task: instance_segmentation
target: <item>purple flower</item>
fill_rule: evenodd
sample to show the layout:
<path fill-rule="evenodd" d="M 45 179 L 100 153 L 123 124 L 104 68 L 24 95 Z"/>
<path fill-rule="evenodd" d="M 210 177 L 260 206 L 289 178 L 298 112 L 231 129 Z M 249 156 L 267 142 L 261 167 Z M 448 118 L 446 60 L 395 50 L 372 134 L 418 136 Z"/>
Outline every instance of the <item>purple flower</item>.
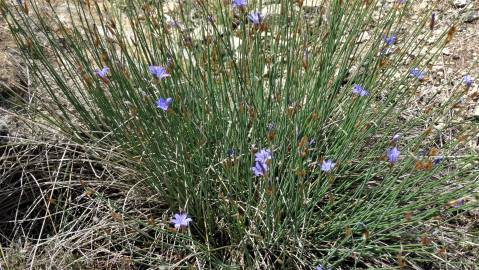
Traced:
<path fill-rule="evenodd" d="M 397 38 L 397 36 L 395 35 L 390 35 L 392 36 L 387 37 L 389 36 L 385 36 L 384 39 L 385 42 L 387 46 L 391 46 L 392 45 L 396 42 Z"/>
<path fill-rule="evenodd" d="M 171 20 L 169 23 L 170 27 L 175 28 L 180 28 L 180 27 L 179 23 L 175 20 Z M 151 71 L 151 66 L 150 69 Z"/>
<path fill-rule="evenodd" d="M 232 0 L 232 4 L 233 8 L 242 8 L 246 7 L 247 3 L 247 1 L 245 0 Z"/>
<path fill-rule="evenodd" d="M 268 171 L 268 167 L 267 162 L 273 158 L 269 149 L 263 149 L 261 150 L 255 154 L 255 163 L 254 167 L 251 167 L 252 172 L 257 176 L 262 176 Z"/>
<path fill-rule="evenodd" d="M 463 80 L 466 87 L 468 88 L 472 86 L 473 82 L 473 78 L 471 76 L 467 75 L 465 76 L 464 76 Z"/>
<path fill-rule="evenodd" d="M 433 162 L 434 165 L 439 165 L 443 159 L 443 157 L 438 157 L 434 159 Z"/>
<path fill-rule="evenodd" d="M 423 80 L 425 78 L 425 74 L 421 70 L 417 68 L 414 68 L 410 70 L 410 75 L 411 75 L 417 79 L 419 80 Z"/>
<path fill-rule="evenodd" d="M 252 22 L 254 26 L 259 26 L 257 25 L 261 24 L 262 18 L 260 13 L 258 12 L 254 12 L 256 13 L 251 13 L 247 15 L 247 17 L 250 21 L 251 22 Z"/>
<path fill-rule="evenodd" d="M 182 227 L 187 227 L 192 220 L 191 217 L 190 219 L 186 213 L 176 213 L 172 219 L 171 217 L 171 222 L 177 230 L 178 229 Z"/>
<path fill-rule="evenodd" d="M 149 69 L 151 74 L 155 76 L 159 79 L 163 79 L 171 76 L 168 72 L 167 74 L 166 68 L 165 68 L 161 66 L 150 66 Z"/>
<path fill-rule="evenodd" d="M 265 163 L 272 158 L 271 153 L 269 149 L 263 149 L 256 153 L 255 156 L 255 161 L 258 162 Z"/>
<path fill-rule="evenodd" d="M 361 86 L 357 84 L 354 84 L 353 87 L 352 93 L 359 95 L 361 97 L 362 97 L 369 94 L 370 93 Z"/>
<path fill-rule="evenodd" d="M 214 19 L 213 16 L 209 15 L 207 17 L 207 21 L 211 23 L 214 23 Z"/>
<path fill-rule="evenodd" d="M 400 152 L 397 147 L 395 147 L 387 150 L 387 155 L 388 161 L 392 164 L 396 163 L 400 154 Z"/>
<path fill-rule="evenodd" d="M 167 111 L 169 107 L 173 100 L 171 97 L 165 99 L 160 97 L 156 102 L 156 107 L 163 110 L 163 111 Z"/>
<path fill-rule="evenodd" d="M 393 134 L 392 141 L 397 142 L 400 138 L 401 137 L 400 134 L 395 134 L 394 136 Z"/>
<path fill-rule="evenodd" d="M 321 267 L 323 266 L 317 266 L 315 270 L 325 270 Z"/>
<path fill-rule="evenodd" d="M 457 199 L 453 207 L 455 208 L 459 208 L 459 207 L 464 205 L 465 204 L 465 200 L 463 199 L 459 199 L 458 201 Z"/>
<path fill-rule="evenodd" d="M 334 163 L 330 160 L 324 160 L 321 165 L 321 170 L 325 172 L 329 172 L 330 171 L 335 167 L 336 163 Z"/>
<path fill-rule="evenodd" d="M 256 161 L 254 167 L 251 167 L 251 169 L 255 176 L 262 176 L 267 172 L 268 168 L 267 164 L 259 161 Z"/>
<path fill-rule="evenodd" d="M 99 70 L 98 68 L 95 73 L 101 78 L 105 78 L 105 77 L 109 71 L 110 69 L 107 67 L 103 67 L 103 69 Z"/>

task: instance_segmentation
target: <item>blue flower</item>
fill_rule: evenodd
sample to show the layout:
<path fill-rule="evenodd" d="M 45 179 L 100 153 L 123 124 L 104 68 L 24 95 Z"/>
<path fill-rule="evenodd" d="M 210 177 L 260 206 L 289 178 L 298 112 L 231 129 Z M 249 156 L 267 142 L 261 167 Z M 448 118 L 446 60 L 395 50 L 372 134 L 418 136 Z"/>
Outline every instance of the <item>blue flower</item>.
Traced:
<path fill-rule="evenodd" d="M 260 162 L 265 163 L 272 158 L 270 150 L 266 149 L 262 149 L 257 153 L 255 155 L 255 161 L 256 161 Z"/>
<path fill-rule="evenodd" d="M 387 46 L 391 46 L 392 45 L 396 42 L 397 38 L 397 36 L 395 35 L 390 35 L 392 36 L 387 37 L 389 36 L 385 36 L 384 39 L 385 42 Z"/>
<path fill-rule="evenodd" d="M 263 149 L 261 150 L 255 154 L 255 165 L 251 169 L 255 176 L 262 176 L 268 171 L 268 167 L 267 162 L 273 158 L 269 149 Z"/>
<path fill-rule="evenodd" d="M 247 1 L 245 0 L 232 0 L 232 4 L 233 8 L 242 8 L 246 7 L 247 3 Z"/>
<path fill-rule="evenodd" d="M 107 67 L 102 67 L 104 68 L 100 70 L 98 69 L 96 70 L 96 74 L 101 78 L 105 78 L 105 77 L 109 71 L 110 69 Z"/>
<path fill-rule="evenodd" d="M 182 227 L 187 227 L 192 220 L 191 217 L 190 219 L 186 213 L 176 213 L 172 219 L 171 217 L 171 222 L 174 226 L 176 229 L 180 229 Z"/>
<path fill-rule="evenodd" d="M 393 134 L 392 141 L 397 142 L 400 138 L 401 137 L 400 134 L 395 134 L 394 136 Z"/>
<path fill-rule="evenodd" d="M 456 208 L 458 208 L 464 205 L 465 204 L 465 200 L 463 199 L 460 199 L 456 200 L 456 201 L 453 207 Z"/>
<path fill-rule="evenodd" d="M 156 107 L 164 111 L 167 111 L 169 107 L 173 100 L 171 97 L 165 99 L 160 97 L 156 102 Z"/>
<path fill-rule="evenodd" d="M 262 18 L 260 13 L 258 12 L 254 12 L 256 13 L 251 13 L 247 15 L 247 17 L 250 21 L 251 22 L 252 22 L 254 26 L 257 26 L 261 24 Z"/>
<path fill-rule="evenodd" d="M 167 74 L 166 68 L 165 68 L 161 66 L 150 66 L 149 69 L 151 74 L 155 76 L 159 79 L 163 79 L 171 76 L 168 72 Z"/>
<path fill-rule="evenodd" d="M 357 84 L 354 84 L 353 87 L 352 93 L 359 95 L 361 97 L 362 97 L 369 94 L 370 93 L 361 86 Z"/>
<path fill-rule="evenodd" d="M 173 28 L 180 28 L 180 24 L 175 20 L 173 20 L 169 22 L 169 26 Z M 150 70 L 151 72 L 151 68 L 150 66 Z"/>
<path fill-rule="evenodd" d="M 473 82 L 473 78 L 471 76 L 467 75 L 465 76 L 464 76 L 463 80 L 466 87 L 468 88 L 472 86 Z"/>
<path fill-rule="evenodd" d="M 396 163 L 401 152 L 399 151 L 397 147 L 395 147 L 387 150 L 387 155 L 388 161 L 392 164 Z"/>
<path fill-rule="evenodd" d="M 324 160 L 321 165 L 321 170 L 325 172 L 329 172 L 330 171 L 335 167 L 336 163 L 332 163 L 334 162 L 330 160 Z"/>
<path fill-rule="evenodd" d="M 255 176 L 262 176 L 268 171 L 268 167 L 266 163 L 263 163 L 259 161 L 256 161 L 254 167 L 251 167 L 251 169 Z"/>
<path fill-rule="evenodd" d="M 443 157 L 438 157 L 434 159 L 433 162 L 434 165 L 439 165 L 443 159 Z"/>
<path fill-rule="evenodd" d="M 421 70 L 417 68 L 414 68 L 410 70 L 410 75 L 411 75 L 417 79 L 419 80 L 423 80 L 425 78 L 425 74 Z"/>

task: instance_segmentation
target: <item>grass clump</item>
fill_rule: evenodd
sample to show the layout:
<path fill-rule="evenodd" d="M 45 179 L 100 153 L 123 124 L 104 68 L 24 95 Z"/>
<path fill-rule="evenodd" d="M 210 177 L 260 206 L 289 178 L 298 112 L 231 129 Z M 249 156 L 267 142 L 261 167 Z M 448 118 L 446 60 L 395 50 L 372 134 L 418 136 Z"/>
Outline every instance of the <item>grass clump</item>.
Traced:
<path fill-rule="evenodd" d="M 437 94 L 430 99 L 438 106 L 409 113 L 409 103 L 416 98 L 416 87 L 429 81 L 426 67 L 454 33 L 454 28 L 438 36 L 424 29 L 428 16 L 413 29 L 402 30 L 412 3 L 404 0 L 389 4 L 379 1 L 319 1 L 312 9 L 308 1 L 278 1 L 274 3 L 235 0 L 231 4 L 220 1 L 184 1 L 166 15 L 167 3 L 131 0 L 112 7 L 108 2 L 86 1 L 68 1 L 61 6 L 69 12 L 61 14 L 51 1 L 28 2 L 3 8 L 11 29 L 39 83 L 48 93 L 38 100 L 36 113 L 68 138 L 83 144 L 111 150 L 117 159 L 111 162 L 135 171 L 142 178 L 124 179 L 129 183 L 148 188 L 167 208 L 157 216 L 141 217 L 98 196 L 125 228 L 123 240 L 117 238 L 111 248 L 129 254 L 136 265 L 150 267 L 160 264 L 180 267 L 195 266 L 201 268 L 259 268 L 310 269 L 318 265 L 334 268 L 366 268 L 376 266 L 428 265 L 438 260 L 437 253 L 444 243 L 420 243 L 424 222 L 447 212 L 453 213 L 472 204 L 454 203 L 447 208 L 447 203 L 471 193 L 477 184 L 473 155 L 453 156 L 463 140 L 476 131 L 467 124 L 453 127 L 443 118 L 463 94 L 464 89 L 456 89 L 451 97 L 440 101 Z M 453 136 L 446 138 L 432 125 L 441 120 Z M 424 47 L 432 53 L 420 54 Z"/>

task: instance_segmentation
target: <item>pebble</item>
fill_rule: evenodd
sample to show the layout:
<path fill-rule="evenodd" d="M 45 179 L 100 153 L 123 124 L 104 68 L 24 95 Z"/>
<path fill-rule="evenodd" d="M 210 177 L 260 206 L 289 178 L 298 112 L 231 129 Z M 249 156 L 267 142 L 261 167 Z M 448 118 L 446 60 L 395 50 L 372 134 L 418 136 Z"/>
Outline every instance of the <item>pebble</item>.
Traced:
<path fill-rule="evenodd" d="M 464 12 L 461 17 L 461 20 L 466 23 L 471 23 L 479 19 L 479 9 L 472 9 Z"/>
<path fill-rule="evenodd" d="M 365 31 L 362 33 L 361 34 L 358 40 L 357 39 L 357 43 L 362 43 L 369 40 L 371 38 L 370 34 L 366 31 Z"/>
<path fill-rule="evenodd" d="M 453 6 L 456 8 L 462 8 L 469 4 L 470 4 L 470 0 L 454 0 L 453 2 Z"/>
<path fill-rule="evenodd" d="M 479 118 L 479 104 L 475 106 L 473 113 L 473 117 L 478 118 Z"/>

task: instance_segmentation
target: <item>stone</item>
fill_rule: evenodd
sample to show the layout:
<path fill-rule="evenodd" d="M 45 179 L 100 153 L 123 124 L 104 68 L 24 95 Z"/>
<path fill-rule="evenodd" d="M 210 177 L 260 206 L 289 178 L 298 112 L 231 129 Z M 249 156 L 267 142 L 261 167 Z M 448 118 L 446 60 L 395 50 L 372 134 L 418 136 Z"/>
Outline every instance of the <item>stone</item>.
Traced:
<path fill-rule="evenodd" d="M 371 36 L 370 35 L 367 31 L 363 31 L 365 32 L 361 33 L 357 41 L 357 43 L 362 43 L 367 41 L 370 40 Z"/>
<path fill-rule="evenodd" d="M 456 8 L 462 8 L 468 5 L 469 3 L 470 5 L 470 0 L 454 0 L 453 2 L 453 6 Z"/>
<path fill-rule="evenodd" d="M 467 23 L 471 23 L 479 19 L 479 9 L 472 9 L 464 12 L 461 16 L 461 18 L 462 22 Z"/>
<path fill-rule="evenodd" d="M 477 119 L 479 119 L 479 104 L 477 105 L 476 105 L 473 111 L 473 117 Z"/>

